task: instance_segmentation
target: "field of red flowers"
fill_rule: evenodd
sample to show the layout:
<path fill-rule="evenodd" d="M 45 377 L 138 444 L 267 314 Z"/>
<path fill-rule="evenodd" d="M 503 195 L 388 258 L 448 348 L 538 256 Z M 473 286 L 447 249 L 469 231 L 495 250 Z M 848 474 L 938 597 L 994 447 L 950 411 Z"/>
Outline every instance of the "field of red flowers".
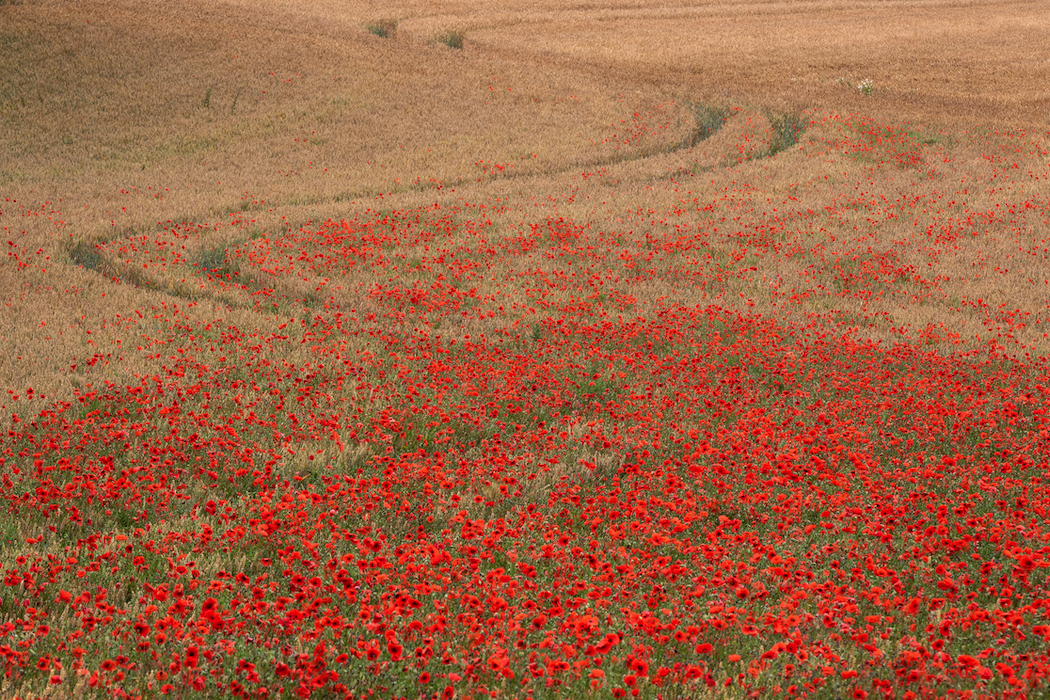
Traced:
<path fill-rule="evenodd" d="M 37 414 L 17 414 L 29 387 L 8 397 L 11 422 L 0 441 L 3 557 L 0 614 L 1 690 L 6 697 L 621 697 L 1022 698 L 1045 692 L 1050 681 L 1050 382 L 1041 348 L 1048 312 L 953 295 L 961 282 L 944 261 L 966 259 L 966 274 L 1003 281 L 1047 264 L 1050 202 L 1033 183 L 1048 178 L 1046 134 L 965 135 L 984 160 L 956 171 L 941 139 L 853 115 L 807 114 L 788 139 L 774 119 L 752 128 L 743 113 L 726 124 L 740 133 L 722 167 L 739 179 L 715 197 L 692 193 L 705 168 L 670 170 L 651 208 L 622 213 L 595 195 L 631 163 L 610 162 L 574 176 L 572 188 L 536 198 L 456 195 L 434 182 L 432 204 L 390 209 L 383 195 L 362 204 L 355 218 L 260 228 L 238 212 L 222 221 L 177 222 L 72 248 L 71 257 L 110 286 L 137 285 L 156 303 L 117 309 L 101 323 L 122 338 L 120 352 L 158 368 L 129 384 L 99 381 Z M 4 274 L 44 270 L 59 263 L 20 245 L 10 220 L 34 216 L 62 217 L 61 204 L 40 210 L 8 201 L 0 221 L 11 236 Z M 773 200 L 750 182 L 779 148 L 805 152 L 811 171 Z M 940 320 L 899 328 L 885 308 L 926 309 L 935 302 L 977 321 L 980 338 Z M 609 143 L 635 144 L 670 123 L 661 106 L 610 134 Z M 479 181 L 509 182 L 514 164 L 479 163 Z M 81 366 L 119 362 L 104 346 L 85 347 Z M 592 195 L 609 216 L 583 216 L 577 202 Z M 861 178 L 835 169 L 843 161 L 863 164 Z M 1021 261 L 981 254 L 1006 247 Z"/>

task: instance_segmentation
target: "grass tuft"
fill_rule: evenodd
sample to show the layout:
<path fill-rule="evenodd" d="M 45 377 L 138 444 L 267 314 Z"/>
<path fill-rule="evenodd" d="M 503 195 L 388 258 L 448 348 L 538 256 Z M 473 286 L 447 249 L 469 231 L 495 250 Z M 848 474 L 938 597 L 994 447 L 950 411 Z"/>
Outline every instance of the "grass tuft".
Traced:
<path fill-rule="evenodd" d="M 695 123 L 694 127 L 690 135 L 682 145 L 686 148 L 690 148 L 714 135 L 722 128 L 728 119 L 730 112 L 728 108 L 720 106 L 701 104 L 691 105 Z"/>
<path fill-rule="evenodd" d="M 388 19 L 379 20 L 367 26 L 367 31 L 374 35 L 383 38 L 393 38 L 396 33 L 398 23 L 396 19 Z"/>
<path fill-rule="evenodd" d="M 465 36 L 465 31 L 458 30 L 448 30 L 435 37 L 434 41 L 445 45 L 452 49 L 458 50 L 462 49 Z"/>
<path fill-rule="evenodd" d="M 201 274 L 206 276 L 227 278 L 236 276 L 238 271 L 230 262 L 227 254 L 228 250 L 227 246 L 215 246 L 204 249 L 196 257 L 196 264 Z"/>
<path fill-rule="evenodd" d="M 102 257 L 96 245 L 92 243 L 82 240 L 68 246 L 67 251 L 70 259 L 73 263 L 82 267 L 90 271 L 99 272 L 103 262 Z"/>
<path fill-rule="evenodd" d="M 804 131 L 804 120 L 802 115 L 797 113 L 780 113 L 767 115 L 773 131 L 767 156 L 772 156 L 796 144 Z"/>

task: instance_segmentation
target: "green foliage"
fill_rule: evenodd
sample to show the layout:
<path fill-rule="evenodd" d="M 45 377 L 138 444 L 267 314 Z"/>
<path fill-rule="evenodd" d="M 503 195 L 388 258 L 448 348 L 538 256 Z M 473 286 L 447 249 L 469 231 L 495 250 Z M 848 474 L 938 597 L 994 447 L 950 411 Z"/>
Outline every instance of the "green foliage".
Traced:
<path fill-rule="evenodd" d="M 99 271 L 102 264 L 102 257 L 96 245 L 87 241 L 79 241 L 74 244 L 68 245 L 67 250 L 70 259 L 73 263 L 91 271 Z"/>
<path fill-rule="evenodd" d="M 723 127 L 729 116 L 730 111 L 727 107 L 703 104 L 695 104 L 691 106 L 694 118 L 694 127 L 690 135 L 683 144 L 683 147 L 690 148 L 712 136 Z"/>
<path fill-rule="evenodd" d="M 458 30 L 448 30 L 436 36 L 434 40 L 447 46 L 452 49 L 458 50 L 463 48 L 463 43 L 465 36 L 465 31 Z"/>
<path fill-rule="evenodd" d="M 772 156 L 796 144 L 804 131 L 804 119 L 801 114 L 785 112 L 778 114 L 771 114 L 767 117 L 771 125 L 773 133 L 766 156 Z"/>
<path fill-rule="evenodd" d="M 224 277 L 236 275 L 237 271 L 228 259 L 226 246 L 214 246 L 204 250 L 197 255 L 195 262 L 201 274 L 214 277 Z"/>
<path fill-rule="evenodd" d="M 381 19 L 367 26 L 367 30 L 372 34 L 382 38 L 391 38 L 395 35 L 398 23 L 396 19 Z"/>

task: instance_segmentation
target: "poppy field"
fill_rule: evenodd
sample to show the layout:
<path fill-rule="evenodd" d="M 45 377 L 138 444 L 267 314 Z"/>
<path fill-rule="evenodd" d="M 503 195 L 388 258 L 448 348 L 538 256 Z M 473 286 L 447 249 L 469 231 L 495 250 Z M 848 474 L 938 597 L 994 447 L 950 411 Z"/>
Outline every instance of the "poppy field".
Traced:
<path fill-rule="evenodd" d="M 116 166 L 97 183 L 24 185 L 0 203 L 5 301 L 0 492 L 0 695 L 23 698 L 746 698 L 1029 698 L 1048 692 L 1050 669 L 1050 130 L 1033 127 L 940 127 L 872 112 L 692 101 L 670 92 L 553 93 L 541 107 L 523 107 L 514 90 L 541 88 L 431 45 L 430 67 L 444 61 L 494 103 L 522 110 L 525 127 L 562 119 L 581 126 L 571 142 L 483 141 L 443 171 L 420 167 L 442 140 L 423 127 L 411 161 L 375 160 L 383 174 L 341 191 L 319 157 L 329 122 L 266 127 L 265 138 L 305 151 L 224 209 L 192 208 L 164 164 Z M 259 120 L 270 98 L 244 90 L 232 102 Z M 293 78 L 270 74 L 277 99 L 299 100 Z M 361 33 L 362 52 L 384 50 L 396 40 Z M 306 171 L 324 197 L 287 189 Z M 109 208 L 96 224 L 84 212 L 100 201 Z M 196 150 L 179 167 L 201 171 Z"/>

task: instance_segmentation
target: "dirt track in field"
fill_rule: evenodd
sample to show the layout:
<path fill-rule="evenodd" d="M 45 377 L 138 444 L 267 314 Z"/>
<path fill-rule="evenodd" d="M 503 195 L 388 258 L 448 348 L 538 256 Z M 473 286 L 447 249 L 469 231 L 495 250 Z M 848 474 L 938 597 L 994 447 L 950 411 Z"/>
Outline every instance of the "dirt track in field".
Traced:
<path fill-rule="evenodd" d="M 668 174 L 684 168 L 713 175 L 688 186 L 705 198 L 738 184 L 733 150 L 751 116 L 784 111 L 865 115 L 922 135 L 924 144 L 948 150 L 957 182 L 984 174 L 986 144 L 969 144 L 969 136 L 1019 128 L 1036 137 L 1050 130 L 1050 7 L 1044 2 L 678 2 L 648 3 L 480 2 L 380 2 L 243 0 L 146 3 L 139 0 L 0 0 L 0 228 L 26 252 L 48 262 L 32 275 L 9 265 L 0 275 L 0 325 L 5 328 L 0 387 L 34 385 L 51 396 L 71 392 L 68 368 L 97 350 L 65 330 L 110 313 L 111 308 L 157 303 L 161 292 L 113 285 L 102 276 L 70 264 L 65 246 L 119 240 L 175 220 L 211 225 L 235 221 L 258 231 L 352 216 L 376 195 L 390 194 L 383 206 L 401 206 L 512 195 L 529 205 L 572 190 L 581 171 L 607 170 L 608 180 L 590 180 L 562 213 L 613 228 L 623 223 L 618 212 L 678 202 Z M 1046 300 L 1024 285 L 1045 282 L 1041 261 L 1009 262 L 1008 235 L 990 249 L 956 252 L 957 264 L 970 269 L 976 257 L 1010 269 L 1017 281 L 988 277 L 956 291 L 1040 313 Z M 668 155 L 689 133 L 695 104 L 734 105 L 750 115 L 709 143 Z M 771 196 L 825 176 L 826 163 L 796 149 L 777 161 L 766 185 Z M 910 171 L 894 170 L 870 190 L 890 199 L 917 188 Z M 901 307 L 895 325 L 948 319 L 945 309 Z M 465 32 L 464 49 L 455 52 L 432 40 L 449 29 Z M 809 196 L 820 211 L 840 193 L 822 182 Z M 850 159 L 835 165 L 860 182 L 869 163 Z M 373 36 L 368 26 L 396 19 L 397 31 L 390 39 Z M 635 142 L 619 144 L 625 125 L 639 116 Z M 1046 178 L 1026 184 L 1031 202 L 1042 196 Z M 1035 156 L 1021 170 L 1039 173 L 1046 163 Z M 979 323 L 967 317 L 954 324 L 960 333 Z M 512 178 L 489 178 L 509 163 Z M 975 208 L 997 204 L 970 197 Z M 1020 228 L 1038 239 L 1041 227 Z M 459 183 L 439 190 L 432 183 Z"/>

